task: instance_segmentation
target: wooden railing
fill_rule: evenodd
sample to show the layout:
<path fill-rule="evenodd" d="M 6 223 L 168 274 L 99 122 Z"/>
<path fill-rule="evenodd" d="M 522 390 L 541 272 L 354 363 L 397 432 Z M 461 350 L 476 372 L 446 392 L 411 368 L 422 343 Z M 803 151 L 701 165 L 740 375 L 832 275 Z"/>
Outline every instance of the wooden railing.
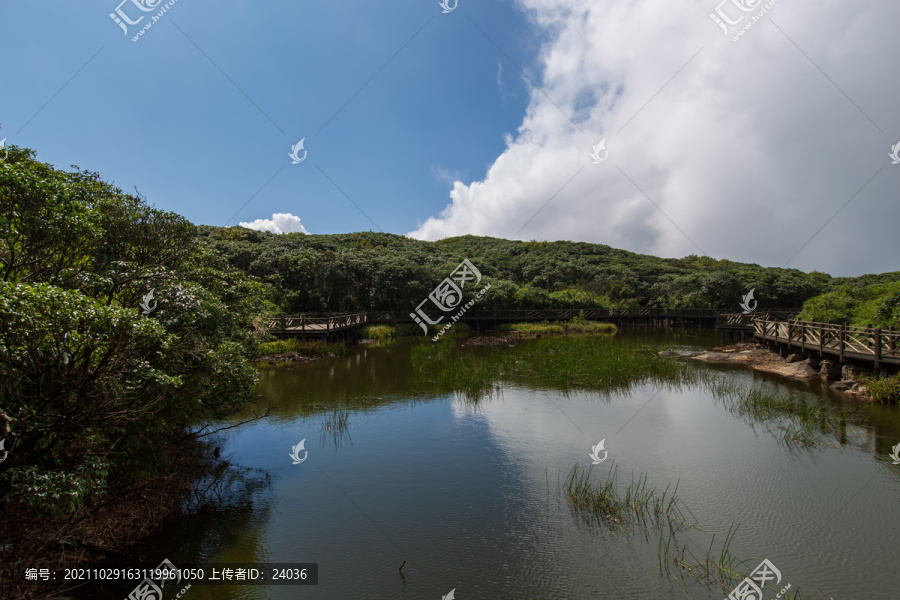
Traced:
<path fill-rule="evenodd" d="M 588 319 L 629 318 L 715 318 L 718 326 L 752 326 L 756 338 L 814 351 L 822 355 L 827 354 L 871 362 L 877 367 L 882 363 L 900 364 L 900 332 L 893 329 L 864 328 L 833 324 L 787 320 L 797 314 L 798 310 L 780 310 L 757 314 L 735 313 L 719 309 L 679 309 L 645 308 L 641 309 L 537 309 L 471 310 L 465 314 L 467 319 L 490 319 L 500 321 L 568 320 L 581 314 Z M 356 327 L 367 323 L 412 322 L 408 312 L 373 311 L 350 313 L 310 313 L 274 316 L 267 319 L 266 326 L 271 333 L 320 334 Z"/>
<path fill-rule="evenodd" d="M 720 322 L 723 317 L 729 320 L 737 319 L 749 325 L 751 319 L 760 315 L 740 315 L 724 309 L 666 308 L 612 309 L 584 308 L 562 309 L 503 309 L 497 310 L 473 308 L 466 313 L 465 319 L 508 321 L 552 321 L 569 320 L 581 314 L 587 319 L 665 319 L 716 319 Z M 409 311 L 371 311 L 351 313 L 309 313 L 273 316 L 267 319 L 266 328 L 273 333 L 297 332 L 314 334 L 348 328 L 367 323 L 386 323 L 413 322 Z M 771 311 L 764 315 L 787 318 L 796 315 L 798 310 Z"/>
<path fill-rule="evenodd" d="M 266 322 L 266 329 L 273 333 L 286 333 L 290 332 L 311 333 L 330 332 L 357 326 L 368 322 L 368 314 L 364 312 L 357 313 L 307 313 L 296 315 L 281 315 L 268 318 Z"/>
<path fill-rule="evenodd" d="M 719 314 L 717 318 L 717 327 L 732 328 L 741 327 L 752 328 L 754 320 L 759 319 L 768 320 L 785 321 L 796 317 L 800 310 L 783 310 L 771 311 L 760 313 L 751 313 L 747 314 L 741 313 L 727 313 Z"/>
<path fill-rule="evenodd" d="M 842 359 L 847 358 L 872 362 L 877 369 L 881 363 L 900 364 L 900 331 L 895 331 L 893 327 L 888 329 L 855 327 L 835 324 L 800 321 L 780 321 L 769 319 L 755 319 L 754 324 L 754 336 L 763 340 L 816 351 L 819 355 L 830 354 Z"/>

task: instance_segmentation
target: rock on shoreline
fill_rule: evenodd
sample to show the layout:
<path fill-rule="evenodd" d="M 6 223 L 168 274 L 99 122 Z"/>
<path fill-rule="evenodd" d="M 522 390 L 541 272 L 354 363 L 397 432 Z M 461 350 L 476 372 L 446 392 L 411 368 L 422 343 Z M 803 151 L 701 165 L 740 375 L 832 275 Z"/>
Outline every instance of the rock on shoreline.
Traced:
<path fill-rule="evenodd" d="M 788 362 L 779 356 L 753 344 L 738 344 L 740 345 L 719 348 L 691 357 L 695 360 L 713 363 L 734 363 L 745 364 L 755 370 L 777 374 L 794 379 L 805 380 L 818 376 L 819 372 L 809 365 L 808 361 L 794 362 Z"/>
<path fill-rule="evenodd" d="M 847 376 L 850 372 L 846 368 L 842 370 L 835 362 L 827 360 L 803 359 L 797 354 L 790 355 L 786 359 L 754 343 L 744 343 L 731 346 L 719 347 L 690 358 L 710 363 L 720 363 L 743 364 L 754 370 L 780 375 L 792 379 L 803 381 L 818 377 L 828 381 L 845 378 L 830 385 L 831 389 L 844 392 L 861 400 L 871 401 L 866 387 Z"/>

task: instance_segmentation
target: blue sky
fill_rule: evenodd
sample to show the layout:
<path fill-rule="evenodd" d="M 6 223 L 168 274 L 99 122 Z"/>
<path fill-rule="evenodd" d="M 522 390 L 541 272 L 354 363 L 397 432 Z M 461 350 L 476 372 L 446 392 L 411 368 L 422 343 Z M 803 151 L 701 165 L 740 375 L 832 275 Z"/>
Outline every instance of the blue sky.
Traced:
<path fill-rule="evenodd" d="M 0 30 L 6 55 L 0 75 L 0 139 L 37 150 L 40 159 L 63 168 L 76 164 L 199 224 L 254 223 L 253 227 L 293 226 L 315 234 L 379 230 L 430 240 L 466 234 L 525 239 L 588 241 L 665 257 L 694 254 L 843 275 L 899 270 L 900 166 L 888 156 L 900 141 L 900 63 L 894 59 L 900 6 L 892 0 L 850 5 L 840 0 L 718 0 L 675 3 L 665 0 L 462 0 L 446 15 L 437 0 L 263 2 L 178 0 L 134 43 L 130 38 L 167 3 L 159 0 L 52 1 L 0 4 Z M 132 20 L 145 16 L 125 34 L 108 15 L 118 8 Z M 308 155 L 301 164 L 292 164 L 288 154 L 301 137 Z M 739 23 L 721 29 L 710 15 Z M 593 161 L 590 151 L 603 140 L 605 149 Z"/>
<path fill-rule="evenodd" d="M 179 0 L 135 43 L 107 15 L 117 7 L 114 2 L 4 3 L 1 9 L 4 46 L 14 50 L 17 60 L 4 61 L 0 121 L 7 143 L 36 148 L 42 160 L 65 168 L 73 164 L 98 172 L 124 189 L 136 188 L 159 208 L 176 211 L 197 223 L 223 225 L 237 212 L 232 224 L 285 212 L 300 216 L 307 229 L 320 234 L 375 229 L 405 234 L 447 204 L 450 176 L 477 178 L 503 150 L 505 134 L 516 131 L 528 97 L 520 74 L 466 17 L 473 19 L 519 64 L 532 63 L 538 34 L 510 4 L 489 1 L 443 15 L 437 1 L 345 2 L 237 2 L 216 4 Z M 287 153 L 303 137 L 308 160 L 293 166 Z M 133 21 L 143 14 L 128 1 L 121 8 Z"/>

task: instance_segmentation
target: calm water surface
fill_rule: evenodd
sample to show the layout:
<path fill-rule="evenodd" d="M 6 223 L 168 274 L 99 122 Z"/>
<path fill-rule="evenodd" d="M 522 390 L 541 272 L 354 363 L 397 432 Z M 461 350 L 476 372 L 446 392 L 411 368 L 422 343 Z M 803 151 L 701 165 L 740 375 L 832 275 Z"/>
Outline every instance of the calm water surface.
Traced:
<path fill-rule="evenodd" d="M 900 410 L 866 405 L 864 423 L 848 426 L 813 449 L 792 449 L 762 428 L 734 416 L 699 386 L 671 389 L 645 384 L 625 394 L 568 393 L 520 383 L 505 383 L 499 396 L 473 404 L 455 393 L 417 380 L 410 360 L 410 341 L 384 347 L 358 346 L 343 357 L 287 368 L 262 368 L 259 391 L 265 398 L 253 410 L 271 409 L 267 418 L 224 432 L 222 455 L 235 465 L 228 500 L 179 521 L 152 543 L 148 557 L 167 557 L 176 565 L 215 562 L 318 562 L 318 586 L 193 586 L 184 599 L 440 599 L 454 589 L 456 599 L 648 599 L 685 597 L 676 577 L 661 575 L 657 536 L 642 533 L 612 535 L 575 517 L 556 487 L 574 465 L 590 466 L 589 449 L 604 438 L 609 459 L 594 468 L 593 479 L 602 482 L 615 465 L 626 484 L 632 472 L 647 474 L 649 485 L 661 490 L 671 483 L 703 531 L 717 534 L 717 545 L 734 522 L 740 525 L 730 551 L 751 570 L 764 557 L 776 565 L 787 583 L 811 598 L 894 600 L 900 596 L 900 469 L 887 455 L 900 440 Z M 637 342 L 657 341 L 681 353 L 716 345 L 712 332 L 625 332 L 618 337 Z M 732 367 L 703 366 L 761 384 L 798 390 L 821 402 L 848 402 L 819 384 L 791 383 Z M 322 427 L 335 405 L 351 406 L 347 431 L 342 436 Z M 694 529 L 679 536 L 697 556 L 705 556 L 710 537 Z M 692 598 L 724 598 L 686 579 L 683 583 Z M 308 459 L 294 466 L 288 453 L 304 438 Z"/>

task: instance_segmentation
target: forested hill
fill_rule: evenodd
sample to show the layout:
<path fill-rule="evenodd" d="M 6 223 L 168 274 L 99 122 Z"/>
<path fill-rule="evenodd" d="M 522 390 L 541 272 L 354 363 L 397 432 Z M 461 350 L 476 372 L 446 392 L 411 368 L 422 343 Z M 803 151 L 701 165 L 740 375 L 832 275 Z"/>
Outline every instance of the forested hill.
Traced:
<path fill-rule="evenodd" d="M 200 237 L 233 265 L 271 284 L 276 291 L 275 300 L 281 310 L 292 312 L 315 311 L 391 310 L 406 311 L 415 306 L 464 259 L 469 258 L 492 288 L 478 301 L 483 308 L 598 307 L 681 307 L 738 308 L 743 295 L 753 288 L 759 308 L 799 307 L 809 298 L 832 290 L 837 280 L 824 273 L 765 267 L 694 255 L 679 259 L 666 259 L 583 242 L 525 242 L 468 235 L 429 243 L 398 235 L 369 232 L 331 235 L 275 234 L 237 227 L 227 228 L 199 226 Z M 900 281 L 900 273 L 876 276 Z"/>

